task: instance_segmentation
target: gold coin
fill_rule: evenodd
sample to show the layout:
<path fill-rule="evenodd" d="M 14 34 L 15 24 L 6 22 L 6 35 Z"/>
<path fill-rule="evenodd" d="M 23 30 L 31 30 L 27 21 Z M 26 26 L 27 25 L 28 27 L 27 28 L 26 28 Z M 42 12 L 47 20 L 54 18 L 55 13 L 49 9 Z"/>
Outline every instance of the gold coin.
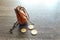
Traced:
<path fill-rule="evenodd" d="M 22 28 L 21 31 L 22 33 L 23 31 L 23 33 L 27 31 L 27 29 L 26 28 Z"/>
<path fill-rule="evenodd" d="M 32 30 L 31 33 L 32 35 L 36 35 L 38 33 L 37 30 Z"/>
<path fill-rule="evenodd" d="M 34 26 L 33 25 L 29 25 L 28 28 L 30 29 L 34 29 Z"/>

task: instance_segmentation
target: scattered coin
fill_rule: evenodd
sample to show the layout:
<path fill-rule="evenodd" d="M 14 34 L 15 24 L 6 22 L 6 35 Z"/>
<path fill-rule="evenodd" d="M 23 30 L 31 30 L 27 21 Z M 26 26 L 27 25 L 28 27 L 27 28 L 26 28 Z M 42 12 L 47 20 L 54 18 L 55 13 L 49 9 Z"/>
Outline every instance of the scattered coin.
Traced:
<path fill-rule="evenodd" d="M 31 30 L 31 33 L 32 35 L 36 35 L 38 33 L 37 30 L 33 29 L 35 30 Z"/>
<path fill-rule="evenodd" d="M 23 33 L 24 33 L 28 30 L 26 28 L 22 28 L 21 31 Z"/>
<path fill-rule="evenodd" d="M 29 25 L 28 28 L 29 29 L 34 29 L 34 26 L 33 25 Z"/>

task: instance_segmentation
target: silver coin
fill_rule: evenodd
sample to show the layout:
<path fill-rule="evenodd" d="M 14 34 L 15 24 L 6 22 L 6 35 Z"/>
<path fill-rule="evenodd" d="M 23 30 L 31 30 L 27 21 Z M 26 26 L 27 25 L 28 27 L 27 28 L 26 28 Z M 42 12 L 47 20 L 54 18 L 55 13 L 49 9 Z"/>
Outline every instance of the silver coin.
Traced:
<path fill-rule="evenodd" d="M 33 25 L 29 25 L 28 28 L 29 29 L 34 29 L 34 26 Z"/>
<path fill-rule="evenodd" d="M 37 33 L 37 30 L 33 29 L 35 30 L 31 30 L 31 34 L 33 35 L 37 35 L 38 31 Z"/>

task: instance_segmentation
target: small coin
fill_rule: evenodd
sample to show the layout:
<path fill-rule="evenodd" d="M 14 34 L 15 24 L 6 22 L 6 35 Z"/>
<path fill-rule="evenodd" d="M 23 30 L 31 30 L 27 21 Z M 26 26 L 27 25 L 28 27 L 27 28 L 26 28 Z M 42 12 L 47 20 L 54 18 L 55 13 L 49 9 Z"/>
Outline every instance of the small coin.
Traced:
<path fill-rule="evenodd" d="M 23 33 L 24 33 L 28 30 L 26 28 L 22 28 L 21 31 Z"/>
<path fill-rule="evenodd" d="M 33 29 L 35 30 L 31 30 L 31 33 L 32 35 L 36 35 L 38 33 L 37 30 Z"/>
<path fill-rule="evenodd" d="M 29 25 L 28 28 L 30 29 L 34 29 L 34 26 L 33 25 Z"/>

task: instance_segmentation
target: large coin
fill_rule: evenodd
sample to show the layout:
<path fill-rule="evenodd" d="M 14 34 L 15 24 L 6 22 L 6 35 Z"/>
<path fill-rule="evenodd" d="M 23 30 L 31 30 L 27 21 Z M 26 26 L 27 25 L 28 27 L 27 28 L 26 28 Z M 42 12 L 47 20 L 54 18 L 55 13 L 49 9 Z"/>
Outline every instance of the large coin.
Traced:
<path fill-rule="evenodd" d="M 24 33 L 28 30 L 26 28 L 22 28 L 21 31 L 23 33 Z"/>
<path fill-rule="evenodd" d="M 35 30 L 31 30 L 31 33 L 32 35 L 36 35 L 38 33 L 37 30 L 33 29 Z"/>
<path fill-rule="evenodd" d="M 34 26 L 33 25 L 29 25 L 28 28 L 29 29 L 34 29 Z"/>

